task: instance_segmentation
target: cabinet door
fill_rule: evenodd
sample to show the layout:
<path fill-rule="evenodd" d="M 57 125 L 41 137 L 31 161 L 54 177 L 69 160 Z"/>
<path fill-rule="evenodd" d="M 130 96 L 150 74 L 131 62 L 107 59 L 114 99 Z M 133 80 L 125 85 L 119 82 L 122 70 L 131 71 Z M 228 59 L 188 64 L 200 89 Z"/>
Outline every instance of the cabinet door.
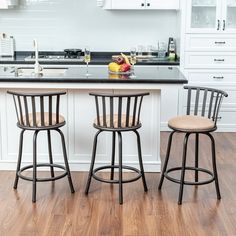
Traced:
<path fill-rule="evenodd" d="M 180 2 L 178 1 L 180 0 L 164 0 L 166 1 L 160 0 L 146 0 L 146 9 L 179 9 Z"/>
<path fill-rule="evenodd" d="M 226 33 L 233 32 L 235 33 L 236 31 L 236 0 L 223 0 L 222 2 L 223 6 L 222 9 L 223 9 L 222 26 L 222 30 L 226 32 Z"/>
<path fill-rule="evenodd" d="M 196 32 L 197 33 L 205 33 L 220 32 L 222 28 L 222 12 L 221 8 L 222 4 L 221 0 L 191 0 L 187 1 L 187 28 L 188 32 L 192 33 Z"/>
<path fill-rule="evenodd" d="M 145 0 L 112 0 L 112 9 L 140 9 L 145 8 Z"/>

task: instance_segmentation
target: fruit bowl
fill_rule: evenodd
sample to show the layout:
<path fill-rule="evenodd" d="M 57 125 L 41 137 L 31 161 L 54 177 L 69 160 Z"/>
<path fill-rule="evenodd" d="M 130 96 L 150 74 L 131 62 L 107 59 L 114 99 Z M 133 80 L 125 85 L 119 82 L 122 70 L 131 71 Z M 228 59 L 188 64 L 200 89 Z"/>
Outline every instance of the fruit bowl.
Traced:
<path fill-rule="evenodd" d="M 122 75 L 130 75 L 131 73 L 131 65 L 128 58 L 125 54 L 121 53 L 121 56 L 118 57 L 113 60 L 113 62 L 109 63 L 108 68 L 109 73 L 111 74 Z"/>

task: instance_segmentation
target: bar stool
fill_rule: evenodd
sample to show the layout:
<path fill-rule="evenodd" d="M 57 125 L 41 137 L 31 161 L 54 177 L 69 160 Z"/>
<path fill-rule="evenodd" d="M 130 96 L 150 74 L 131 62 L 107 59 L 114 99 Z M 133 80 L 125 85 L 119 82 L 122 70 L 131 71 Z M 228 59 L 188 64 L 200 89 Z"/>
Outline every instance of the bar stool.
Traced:
<path fill-rule="evenodd" d="M 180 184 L 178 204 L 181 205 L 182 203 L 183 191 L 184 185 L 201 185 L 208 184 L 215 181 L 215 185 L 216 189 L 217 197 L 220 201 L 221 198 L 218 180 L 216 161 L 215 144 L 214 138 L 211 133 L 217 129 L 217 124 L 218 116 L 223 97 L 229 96 L 223 91 L 215 89 L 209 88 L 190 86 L 186 86 L 183 88 L 188 90 L 187 103 L 187 115 L 176 117 L 169 120 L 168 125 L 173 131 L 171 132 L 169 137 L 166 156 L 159 184 L 159 190 L 162 188 L 164 177 L 173 182 Z M 174 133 L 185 133 L 183 148 L 182 166 L 168 169 L 167 168 L 171 150 L 172 138 Z M 211 144 L 213 172 L 209 170 L 203 168 L 199 168 L 198 162 L 199 156 L 199 135 L 202 134 L 206 135 L 211 139 Z M 195 134 L 195 167 L 186 166 L 187 148 L 189 136 L 192 134 Z M 195 173 L 195 181 L 185 181 L 185 170 L 193 170 Z M 203 181 L 199 181 L 198 174 L 199 172 L 203 172 L 211 176 L 211 178 L 207 180 Z M 181 175 L 180 179 L 172 178 L 174 177 L 169 176 L 169 173 L 173 172 L 181 170 Z"/>
<path fill-rule="evenodd" d="M 149 93 L 130 94 L 126 95 L 112 94 L 102 94 L 90 93 L 90 95 L 95 97 L 95 100 L 97 117 L 94 122 L 93 126 L 98 130 L 94 138 L 92 157 L 88 178 L 86 187 L 85 194 L 88 194 L 92 177 L 98 181 L 114 184 L 119 184 L 119 203 L 123 205 L 123 183 L 129 183 L 137 180 L 141 177 L 143 182 L 144 192 L 148 191 L 145 178 L 143 164 L 142 160 L 141 145 L 140 136 L 137 130 L 141 127 L 140 116 L 142 102 L 144 96 L 149 95 Z M 137 140 L 138 155 L 140 170 L 131 166 L 127 166 L 122 164 L 123 160 L 122 155 L 122 132 L 127 132 L 132 131 L 136 134 Z M 95 161 L 98 135 L 104 131 L 112 132 L 112 146 L 111 165 L 102 166 L 94 169 L 94 165 Z M 105 169 L 111 169 L 110 180 L 101 178 L 96 175 L 96 173 Z M 123 180 L 123 169 L 127 169 L 137 173 L 137 176 L 131 179 Z M 116 134 L 118 135 L 119 157 L 119 164 L 115 166 L 115 152 Z M 114 169 L 118 168 L 119 174 L 118 180 L 114 180 Z"/>
<path fill-rule="evenodd" d="M 13 97 L 18 123 L 17 121 L 17 126 L 21 129 L 19 145 L 19 149 L 17 166 L 15 180 L 14 185 L 14 189 L 17 189 L 18 182 L 19 178 L 33 182 L 32 198 L 32 202 L 36 202 L 36 183 L 41 182 L 52 181 L 60 179 L 66 176 L 68 177 L 69 184 L 71 193 L 74 193 L 74 189 L 71 177 L 67 156 L 66 149 L 65 140 L 64 136 L 62 132 L 59 128 L 65 125 L 65 121 L 64 117 L 59 114 L 60 96 L 66 94 L 65 92 L 45 93 L 22 93 L 11 91 L 6 92 L 14 96 Z M 33 142 L 33 164 L 21 168 L 22 153 L 23 145 L 23 139 L 25 130 L 34 131 Z M 50 163 L 41 164 L 37 164 L 37 136 L 40 131 L 47 131 L 49 159 Z M 62 144 L 63 154 L 65 166 L 54 164 L 53 160 L 51 142 L 51 130 L 57 131 L 60 135 Z M 50 167 L 51 174 L 51 178 L 37 178 L 37 167 Z M 33 169 L 33 177 L 27 177 L 22 174 L 26 169 Z M 63 174 L 55 176 L 54 171 L 54 167 L 64 170 Z"/>

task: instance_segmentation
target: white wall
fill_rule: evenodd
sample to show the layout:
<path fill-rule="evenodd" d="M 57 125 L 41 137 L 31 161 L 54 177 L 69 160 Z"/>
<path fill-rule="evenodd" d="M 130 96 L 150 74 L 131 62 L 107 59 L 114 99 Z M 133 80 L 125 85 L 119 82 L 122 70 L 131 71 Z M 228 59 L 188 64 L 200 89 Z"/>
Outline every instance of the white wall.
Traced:
<path fill-rule="evenodd" d="M 177 15 L 176 11 L 158 11 L 154 10 L 148 11 L 106 11 L 96 6 L 96 0 L 20 0 L 20 6 L 12 10 L 0 10 L 0 32 L 5 32 L 15 37 L 17 50 L 32 50 L 32 39 L 37 38 L 39 42 L 40 50 L 61 50 L 65 48 L 82 48 L 86 45 L 90 46 L 91 50 L 101 51 L 128 50 L 131 46 L 144 45 L 156 45 L 158 40 L 167 41 L 170 36 L 175 37 L 177 34 Z"/>

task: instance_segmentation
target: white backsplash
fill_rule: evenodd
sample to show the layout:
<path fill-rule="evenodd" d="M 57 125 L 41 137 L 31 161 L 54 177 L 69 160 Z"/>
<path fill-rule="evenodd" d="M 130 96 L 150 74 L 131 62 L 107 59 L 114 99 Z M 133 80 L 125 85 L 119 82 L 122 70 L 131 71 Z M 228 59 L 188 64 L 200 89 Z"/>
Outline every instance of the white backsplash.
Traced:
<path fill-rule="evenodd" d="M 158 40 L 167 42 L 169 37 L 175 37 L 178 35 L 177 28 L 177 15 L 176 11 L 158 11 L 154 10 L 148 11 L 106 11 L 96 6 L 96 0 L 20 0 L 20 6 L 12 10 L 0 10 L 0 32 L 4 32 L 8 34 L 13 35 L 16 41 L 16 50 L 32 50 L 33 40 L 34 38 L 38 39 L 40 50 L 61 50 L 67 48 L 83 48 L 88 44 L 93 51 L 100 51 L 129 50 L 131 46 L 144 45 L 157 45 Z"/>

